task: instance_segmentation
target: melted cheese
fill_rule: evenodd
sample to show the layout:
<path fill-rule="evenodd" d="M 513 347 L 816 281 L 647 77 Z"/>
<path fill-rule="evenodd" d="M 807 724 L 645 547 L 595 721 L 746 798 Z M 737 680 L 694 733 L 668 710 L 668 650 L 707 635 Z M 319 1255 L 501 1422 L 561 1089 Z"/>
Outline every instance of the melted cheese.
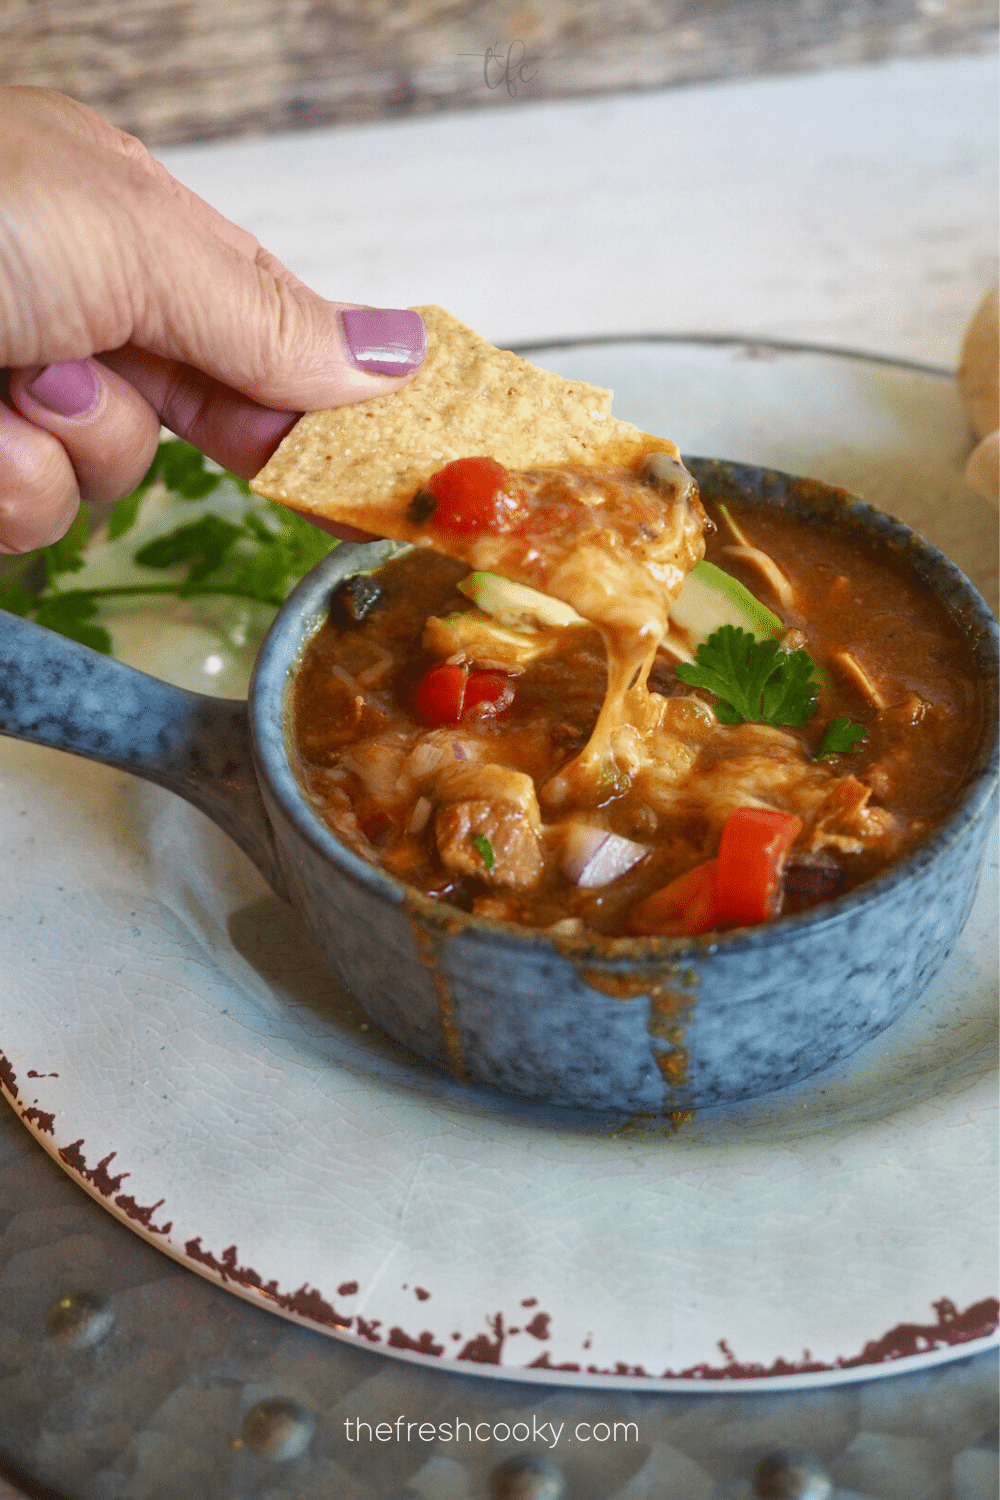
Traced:
<path fill-rule="evenodd" d="M 543 801 L 550 807 L 603 801 L 622 789 L 626 773 L 615 754 L 614 736 L 626 724 L 645 737 L 659 725 L 663 700 L 647 691 L 646 683 L 657 649 L 668 631 L 670 609 L 688 573 L 703 557 L 705 516 L 692 478 L 669 454 L 663 467 L 667 481 L 649 482 L 641 468 L 566 466 L 512 472 L 512 483 L 527 503 L 527 519 L 502 534 L 459 534 L 434 528 L 432 517 L 417 530 L 416 543 L 457 557 L 480 571 L 496 574 L 565 602 L 600 630 L 607 651 L 608 685 L 600 716 L 586 748 L 541 790 Z"/>

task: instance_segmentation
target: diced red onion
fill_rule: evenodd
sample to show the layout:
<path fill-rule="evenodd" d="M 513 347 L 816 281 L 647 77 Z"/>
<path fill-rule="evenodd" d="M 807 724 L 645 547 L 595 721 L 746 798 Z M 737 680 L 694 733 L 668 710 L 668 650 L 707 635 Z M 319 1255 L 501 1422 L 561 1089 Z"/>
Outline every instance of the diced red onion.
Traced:
<path fill-rule="evenodd" d="M 563 850 L 562 868 L 568 879 L 582 888 L 597 888 L 609 883 L 625 873 L 649 852 L 648 847 L 598 827 L 582 823 L 573 823 L 567 832 Z"/>
<path fill-rule="evenodd" d="M 461 761 L 469 760 L 468 753 L 462 744 L 456 741 L 452 741 L 452 751 L 455 759 Z"/>

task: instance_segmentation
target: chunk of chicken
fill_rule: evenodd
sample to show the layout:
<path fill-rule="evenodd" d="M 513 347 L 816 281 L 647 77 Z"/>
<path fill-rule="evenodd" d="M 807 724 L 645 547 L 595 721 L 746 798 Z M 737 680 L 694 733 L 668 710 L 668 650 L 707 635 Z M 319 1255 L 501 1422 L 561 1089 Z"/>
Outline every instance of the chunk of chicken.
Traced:
<path fill-rule="evenodd" d="M 827 763 L 811 761 L 799 738 L 776 726 L 744 724 L 737 726 L 718 726 L 692 765 L 693 751 L 677 742 L 663 763 L 650 759 L 635 780 L 636 789 L 660 820 L 701 818 L 710 840 L 717 837 L 730 813 L 743 806 L 777 807 L 800 816 L 805 826 L 797 847 L 806 851 L 833 850 L 842 854 L 857 854 L 876 843 L 897 837 L 896 822 L 886 808 L 868 806 L 873 789 L 851 776 L 839 777 Z"/>
<path fill-rule="evenodd" d="M 872 789 L 851 775 L 838 780 L 829 791 L 816 811 L 803 840 L 803 847 L 811 852 L 830 847 L 844 853 L 860 853 L 865 847 L 894 838 L 897 830 L 892 814 L 885 808 L 868 806 Z"/>
<path fill-rule="evenodd" d="M 455 874 L 474 875 L 491 885 L 527 891 L 537 885 L 543 872 L 540 813 L 532 779 L 526 774 L 493 763 L 456 765 L 442 770 L 435 779 L 432 794 L 439 804 L 435 819 L 435 838 L 441 860 Z"/>
<path fill-rule="evenodd" d="M 421 643 L 431 655 L 451 661 L 474 664 L 479 669 L 518 672 L 529 662 L 560 639 L 561 630 L 515 630 L 499 625 L 483 612 L 474 610 L 442 617 L 432 616 L 427 619 Z"/>
<path fill-rule="evenodd" d="M 531 777 L 525 773 L 496 763 L 454 762 L 439 769 L 427 794 L 439 804 L 447 804 L 468 800 L 480 800 L 513 806 L 535 831 L 539 830 L 541 818 L 534 784 Z"/>
<path fill-rule="evenodd" d="M 529 891 L 538 884 L 543 872 L 543 858 L 540 837 L 515 804 L 495 804 L 479 800 L 467 800 L 440 807 L 435 817 L 435 835 L 438 852 L 447 869 L 453 873 L 476 876 L 493 886 Z"/>
<path fill-rule="evenodd" d="M 459 726 L 449 726 L 443 729 L 422 732 L 407 762 L 406 769 L 415 787 L 433 786 L 435 779 L 449 769 L 481 760 L 482 748 L 478 739 Z"/>
<path fill-rule="evenodd" d="M 380 737 L 360 741 L 351 747 L 341 758 L 341 765 L 356 776 L 372 799 L 382 808 L 391 808 L 405 800 L 409 793 L 409 779 L 406 768 L 412 736 L 403 731 L 387 733 Z"/>

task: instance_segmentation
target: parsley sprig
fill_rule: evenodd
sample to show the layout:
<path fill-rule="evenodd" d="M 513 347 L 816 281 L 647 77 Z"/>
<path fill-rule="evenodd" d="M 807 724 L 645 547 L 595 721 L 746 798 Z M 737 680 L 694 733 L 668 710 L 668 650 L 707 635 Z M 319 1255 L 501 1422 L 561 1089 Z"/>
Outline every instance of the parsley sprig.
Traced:
<path fill-rule="evenodd" d="M 82 588 L 65 587 L 68 576 L 83 569 L 90 526 L 84 507 L 68 533 L 56 544 L 24 557 L 15 569 L 0 575 L 0 606 L 108 654 L 112 648 L 110 633 L 98 620 L 101 600 L 134 596 L 225 596 L 279 607 L 296 582 L 337 544 L 334 540 L 285 507 L 255 499 L 238 523 L 210 512 L 146 543 L 134 553 L 135 564 L 150 571 L 149 581 Z M 237 476 L 206 463 L 204 456 L 190 445 L 175 439 L 161 443 L 151 466 L 134 493 L 115 504 L 108 523 L 108 538 L 111 542 L 130 532 L 137 520 L 142 502 L 158 479 L 175 495 L 190 502 L 203 500 L 227 480 L 249 499 L 249 485 Z M 183 577 L 166 580 L 154 576 L 179 567 L 186 570 Z"/>
<path fill-rule="evenodd" d="M 786 653 L 774 640 L 758 641 L 751 631 L 725 624 L 698 647 L 694 664 L 678 664 L 674 673 L 684 684 L 705 688 L 720 700 L 715 707 L 716 716 L 724 723 L 752 722 L 801 727 L 818 710 L 817 683 L 813 678 L 815 664 L 804 649 Z"/>

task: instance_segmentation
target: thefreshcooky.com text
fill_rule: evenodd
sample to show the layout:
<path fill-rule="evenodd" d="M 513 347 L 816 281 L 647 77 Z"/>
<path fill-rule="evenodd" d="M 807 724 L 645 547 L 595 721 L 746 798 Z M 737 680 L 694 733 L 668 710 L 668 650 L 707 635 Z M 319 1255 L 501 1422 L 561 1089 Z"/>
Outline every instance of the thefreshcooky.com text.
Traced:
<path fill-rule="evenodd" d="M 457 1441 L 506 1443 L 511 1440 L 518 1443 L 541 1442 L 554 1449 L 562 1439 L 566 1423 L 540 1422 L 533 1416 L 530 1426 L 525 1420 L 511 1424 L 480 1421 L 473 1424 L 463 1420 L 436 1423 L 411 1421 L 401 1414 L 394 1423 L 380 1422 L 373 1424 L 359 1418 L 344 1420 L 347 1442 L 381 1442 L 400 1441 L 442 1442 Z M 637 1423 L 582 1422 L 575 1425 L 571 1433 L 566 1434 L 565 1441 L 598 1442 L 639 1441 L 639 1433 Z"/>

